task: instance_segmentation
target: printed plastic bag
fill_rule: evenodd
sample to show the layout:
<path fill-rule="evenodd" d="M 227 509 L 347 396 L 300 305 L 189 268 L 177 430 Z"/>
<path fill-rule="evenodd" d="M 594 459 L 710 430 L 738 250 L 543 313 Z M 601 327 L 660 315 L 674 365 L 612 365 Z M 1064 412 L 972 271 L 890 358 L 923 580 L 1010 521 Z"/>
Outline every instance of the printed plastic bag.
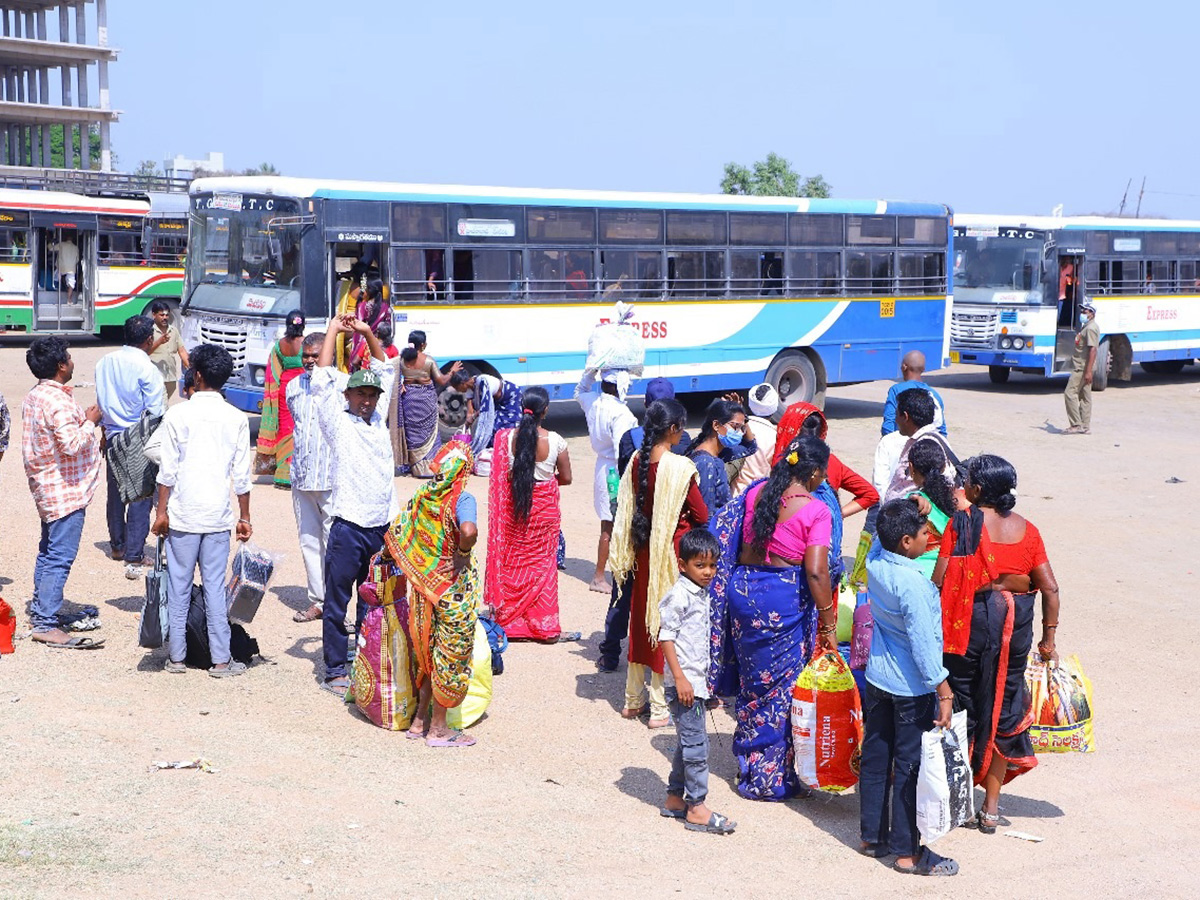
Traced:
<path fill-rule="evenodd" d="M 795 753 L 794 766 L 800 781 L 812 789 L 840 793 L 858 782 L 862 737 L 862 719 L 860 698 L 853 676 L 846 662 L 839 654 L 818 651 L 798 677 L 794 688 L 791 721 Z"/>
<path fill-rule="evenodd" d="M 922 752 L 916 792 L 916 820 L 920 834 L 926 843 L 933 842 L 955 828 L 968 822 L 974 815 L 974 799 L 972 775 L 967 747 L 967 716 L 965 710 L 953 713 L 950 729 L 936 728 L 922 734 Z"/>
<path fill-rule="evenodd" d="M 865 670 L 869 658 L 873 629 L 873 619 L 868 596 L 864 593 L 858 597 L 860 601 L 853 614 L 853 625 L 852 630 L 850 667 L 855 670 Z"/>
<path fill-rule="evenodd" d="M 1026 671 L 1026 693 L 1034 720 L 1029 733 L 1035 752 L 1094 752 L 1096 747 L 1093 729 L 1092 684 L 1086 676 L 1077 655 L 1073 655 L 1056 663 L 1043 661 L 1037 652 L 1030 655 Z"/>
<path fill-rule="evenodd" d="M 376 726 L 395 731 L 407 730 L 417 712 L 416 666 L 407 631 L 409 612 L 405 579 L 398 567 L 377 555 L 370 566 L 371 582 L 360 587 L 359 596 L 369 606 L 358 635 L 351 680 L 353 700 L 363 714 Z"/>
<path fill-rule="evenodd" d="M 273 573 L 278 557 L 266 551 L 252 542 L 248 541 L 239 545 L 231 561 L 229 575 L 226 586 L 226 600 L 230 620 L 247 624 L 253 621 Z"/>

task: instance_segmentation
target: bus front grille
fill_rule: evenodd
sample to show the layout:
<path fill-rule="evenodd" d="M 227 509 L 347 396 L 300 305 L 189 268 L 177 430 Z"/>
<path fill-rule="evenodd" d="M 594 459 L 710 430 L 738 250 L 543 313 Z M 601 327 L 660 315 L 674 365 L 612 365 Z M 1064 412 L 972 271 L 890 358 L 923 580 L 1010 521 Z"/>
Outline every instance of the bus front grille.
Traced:
<path fill-rule="evenodd" d="M 233 359 L 234 370 L 229 382 L 233 384 L 243 383 L 247 340 L 244 327 L 224 325 L 202 320 L 199 325 L 200 339 L 202 343 L 209 343 L 222 347 L 230 353 Z"/>
<path fill-rule="evenodd" d="M 998 315 L 993 311 L 977 312 L 967 312 L 953 311 L 950 334 L 952 346 L 958 348 L 981 349 L 994 349 L 998 328 Z"/>

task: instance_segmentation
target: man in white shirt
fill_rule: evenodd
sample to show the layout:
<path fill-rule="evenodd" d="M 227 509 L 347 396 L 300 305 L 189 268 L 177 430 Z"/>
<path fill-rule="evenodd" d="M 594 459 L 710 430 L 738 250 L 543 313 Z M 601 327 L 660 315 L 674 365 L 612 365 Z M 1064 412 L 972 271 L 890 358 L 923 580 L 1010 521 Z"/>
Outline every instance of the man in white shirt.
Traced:
<path fill-rule="evenodd" d="M 77 246 L 69 234 L 63 234 L 58 242 L 50 247 L 56 254 L 56 266 L 59 277 L 60 291 L 61 285 L 66 284 L 68 294 L 68 303 L 72 303 L 76 285 L 76 275 L 79 259 L 79 252 Z"/>
<path fill-rule="evenodd" d="M 908 467 L 908 454 L 911 447 L 918 441 L 927 437 L 938 441 L 945 447 L 949 462 L 957 461 L 948 442 L 940 433 L 936 419 L 937 403 L 930 392 L 920 388 L 912 388 L 901 393 L 897 399 L 896 432 L 881 439 L 877 448 L 873 482 L 881 498 L 880 506 L 891 500 L 905 497 L 915 489 Z M 901 440 L 892 440 L 895 434 L 903 435 Z M 885 477 L 884 466 L 888 469 Z"/>
<path fill-rule="evenodd" d="M 626 404 L 619 385 L 628 383 L 628 373 L 608 370 L 587 369 L 583 374 L 573 394 L 585 412 L 591 444 L 597 456 L 594 477 L 594 506 L 600 521 L 600 535 L 597 554 L 597 565 L 589 590 L 601 593 L 610 593 L 606 570 L 613 527 L 613 510 L 609 484 L 610 478 L 616 481 L 620 442 L 626 432 L 637 426 L 637 420 Z M 594 390 L 597 374 L 601 376 L 600 393 Z"/>
<path fill-rule="evenodd" d="M 230 630 L 225 593 L 225 578 L 230 546 L 230 530 L 235 529 L 237 541 L 248 541 L 252 534 L 249 499 L 251 479 L 249 428 L 246 416 L 224 400 L 220 392 L 233 371 L 233 360 L 227 349 L 204 343 L 191 353 L 195 383 L 194 392 L 190 400 L 172 407 L 163 418 L 162 460 L 157 478 L 159 488 L 154 534 L 166 538 L 169 626 L 167 672 L 185 673 L 186 629 L 194 573 L 198 563 L 203 587 L 209 645 L 213 665 L 208 674 L 219 679 L 243 674 L 245 665 L 230 658 Z M 240 505 L 236 522 L 230 498 L 230 483 Z"/>
<path fill-rule="evenodd" d="M 769 476 L 774 456 L 777 433 L 777 426 L 774 419 L 780 404 L 779 394 L 770 384 L 762 383 L 751 389 L 748 395 L 748 404 L 751 414 L 748 420 L 758 445 L 758 451 L 741 461 L 741 466 L 733 485 L 733 491 L 736 495 L 747 489 L 754 481 Z"/>
<path fill-rule="evenodd" d="M 103 427 L 108 440 L 136 424 L 147 411 L 152 415 L 162 415 L 165 410 L 165 389 L 161 374 L 150 358 L 154 337 L 153 321 L 147 316 L 134 316 L 127 319 L 124 326 L 125 347 L 101 357 L 95 371 L 97 402 L 103 412 Z M 112 466 L 107 465 L 107 519 L 112 559 L 126 562 L 125 573 L 130 580 L 136 580 L 144 574 L 143 566 L 154 562 L 145 558 L 145 546 L 153 498 L 147 498 L 125 505 L 122 501 L 116 475 Z"/>
<path fill-rule="evenodd" d="M 331 507 L 331 446 L 322 436 L 314 407 L 312 375 L 325 339 L 325 332 L 315 332 L 304 337 L 301 352 L 304 372 L 289 383 L 286 392 L 286 402 L 294 422 L 294 447 L 291 472 L 291 491 L 302 557 L 307 577 L 309 608 L 293 615 L 293 622 L 308 622 L 320 619 L 325 595 L 324 569 L 329 533 L 332 524 Z"/>
<path fill-rule="evenodd" d="M 385 352 L 373 331 L 365 322 L 349 315 L 332 320 L 311 378 L 313 407 L 322 436 L 332 449 L 329 513 L 332 517 L 325 558 L 325 589 L 323 618 L 324 690 L 343 696 L 350 685 L 347 677 L 348 633 L 344 620 L 356 585 L 367 581 L 370 559 L 382 548 L 385 531 L 400 510 L 394 484 L 394 461 L 390 433 L 380 409 L 385 410 L 396 370 L 387 364 Z M 340 393 L 339 373 L 333 365 L 339 335 L 354 332 L 364 337 L 371 353 L 370 367 L 353 373 Z M 361 622 L 361 604 L 356 605 L 356 621 Z"/>

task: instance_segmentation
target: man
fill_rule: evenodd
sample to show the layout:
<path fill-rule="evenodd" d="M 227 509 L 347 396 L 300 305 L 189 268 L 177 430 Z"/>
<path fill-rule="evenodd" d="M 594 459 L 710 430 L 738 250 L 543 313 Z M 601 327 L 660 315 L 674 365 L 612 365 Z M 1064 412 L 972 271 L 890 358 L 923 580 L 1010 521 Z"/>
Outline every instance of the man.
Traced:
<path fill-rule="evenodd" d="M 190 367 L 189 356 L 177 329 L 171 324 L 170 307 L 165 301 L 157 300 L 152 302 L 150 309 L 154 325 L 154 340 L 151 347 L 150 358 L 163 377 L 167 401 L 171 399 L 175 393 L 181 370 L 180 365 L 185 369 Z"/>
<path fill-rule="evenodd" d="M 346 314 L 330 322 L 311 381 L 313 406 L 322 436 L 332 449 L 329 512 L 332 518 L 326 549 L 323 623 L 324 689 L 343 697 L 347 689 L 348 632 L 344 621 L 355 586 L 368 580 L 370 558 L 382 548 L 385 531 L 400 510 L 394 486 L 394 461 L 390 434 L 383 415 L 396 370 L 388 364 L 382 347 L 368 323 Z M 369 367 L 353 372 L 340 394 L 338 371 L 334 366 L 338 339 L 341 334 L 359 334 L 369 347 Z"/>
<path fill-rule="evenodd" d="M 160 417 L 165 409 L 165 392 L 162 376 L 149 357 L 154 341 L 154 325 L 150 318 L 141 315 L 128 318 L 124 326 L 125 347 L 101 357 L 95 372 L 97 399 L 104 414 L 103 421 L 106 438 L 110 440 L 138 422 L 146 412 Z M 149 497 L 126 505 L 122 501 L 114 468 L 110 464 L 107 469 L 107 517 L 111 559 L 125 562 L 125 576 L 135 581 L 144 575 L 143 566 L 154 564 L 145 558 L 145 547 L 153 498 Z"/>
<path fill-rule="evenodd" d="M 63 599 L 63 591 L 78 550 L 86 509 L 99 484 L 101 432 L 97 426 L 103 414 L 96 404 L 83 411 L 73 399 L 68 385 L 75 369 L 65 339 L 54 336 L 34 339 L 26 353 L 27 364 L 38 382 L 22 402 L 23 460 L 29 487 L 42 522 L 39 548 L 34 569 L 34 585 L 31 609 L 34 642 L 61 649 L 95 649 L 104 641 L 70 636 L 60 626 L 58 618 Z"/>
<path fill-rule="evenodd" d="M 896 417 L 898 396 L 905 391 L 915 388 L 919 388 L 928 391 L 934 399 L 936 408 L 934 422 L 942 436 L 948 435 L 944 419 L 944 404 L 938 392 L 922 380 L 926 365 L 926 359 L 922 351 L 914 350 L 907 353 L 902 359 L 901 372 L 901 382 L 890 387 L 885 403 L 881 434 L 885 436 L 896 431 Z"/>
<path fill-rule="evenodd" d="M 7 450 L 9 444 L 11 423 L 9 410 L 2 393 L 0 396 L 0 461 L 2 461 L 4 454 Z"/>
<path fill-rule="evenodd" d="M 1069 426 L 1064 430 L 1063 434 L 1089 434 L 1092 405 L 1091 395 L 1094 369 L 1100 338 L 1099 327 L 1095 320 L 1095 308 L 1092 301 L 1084 299 L 1080 305 L 1081 327 L 1075 338 L 1075 344 L 1071 361 L 1072 369 L 1065 392 L 1065 402 Z"/>
<path fill-rule="evenodd" d="M 941 436 L 934 421 L 936 404 L 931 393 L 922 389 L 915 388 L 902 392 L 898 400 L 897 432 L 882 438 L 877 447 L 872 481 L 880 495 L 882 503 L 906 496 L 915 489 L 908 466 L 908 453 L 912 446 L 921 439 L 930 438 L 941 443 L 946 452 L 949 467 L 958 461 L 946 439 Z"/>
<path fill-rule="evenodd" d="M 302 557 L 307 577 L 309 608 L 293 615 L 293 622 L 310 622 L 321 618 L 325 594 L 324 565 L 332 519 L 330 512 L 331 445 L 323 439 L 314 407 L 312 375 L 326 336 L 324 332 L 310 333 L 303 339 L 301 353 L 304 372 L 288 384 L 285 399 L 294 422 L 294 447 L 291 475 L 291 491 Z"/>
<path fill-rule="evenodd" d="M 613 527 L 613 510 L 608 483 L 610 478 L 616 480 L 621 438 L 638 423 L 623 399 L 630 379 L 626 371 L 587 369 L 583 374 L 574 392 L 574 396 L 584 410 L 591 444 L 596 456 L 593 490 L 594 507 L 600 523 L 596 570 L 588 589 L 600 593 L 610 593 L 606 570 Z M 600 392 L 594 390 L 597 375 L 601 377 Z"/>
<path fill-rule="evenodd" d="M 751 415 L 747 420 L 758 444 L 758 451 L 743 459 L 732 487 L 735 495 L 744 491 L 755 481 L 769 476 L 772 466 L 778 429 L 773 417 L 777 414 L 780 403 L 779 393 L 769 384 L 763 383 L 751 388 L 747 401 Z"/>
<path fill-rule="evenodd" d="M 230 530 L 235 528 L 237 541 L 247 541 L 252 535 L 249 499 L 251 479 L 249 428 L 246 416 L 224 400 L 220 392 L 233 371 L 233 360 L 227 349 L 204 343 L 192 354 L 194 389 L 189 401 L 175 406 L 163 417 L 162 462 L 157 476 L 158 499 L 154 533 L 166 539 L 169 628 L 169 655 L 163 670 L 176 674 L 185 673 L 186 633 L 195 569 L 200 566 L 213 678 L 223 678 L 241 675 L 247 667 L 231 658 L 229 621 L 225 593 L 225 578 L 230 546 Z M 229 495 L 231 483 L 240 505 L 236 522 Z"/>
<path fill-rule="evenodd" d="M 72 303 L 76 285 L 76 275 L 79 259 L 79 253 L 78 248 L 69 234 L 63 234 L 58 242 L 52 245 L 50 249 L 56 253 L 56 266 L 59 277 L 59 291 L 65 283 L 68 293 L 67 304 Z"/>

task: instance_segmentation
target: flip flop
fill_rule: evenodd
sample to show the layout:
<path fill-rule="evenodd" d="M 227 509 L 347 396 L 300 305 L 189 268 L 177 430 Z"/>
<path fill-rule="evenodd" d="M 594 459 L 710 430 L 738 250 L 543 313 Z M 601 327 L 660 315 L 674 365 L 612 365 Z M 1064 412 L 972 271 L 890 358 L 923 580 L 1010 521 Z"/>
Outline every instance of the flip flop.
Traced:
<path fill-rule="evenodd" d="M 952 876 L 958 873 L 959 867 L 956 861 L 939 855 L 927 847 L 923 847 L 921 854 L 912 866 L 901 866 L 898 861 L 892 865 L 895 870 L 902 873 L 927 876 Z"/>
<path fill-rule="evenodd" d="M 713 834 L 724 835 L 733 833 L 737 824 L 721 814 L 713 812 L 707 823 L 702 824 L 684 821 L 686 830 Z"/>
<path fill-rule="evenodd" d="M 454 732 L 450 738 L 432 738 L 426 737 L 425 742 L 427 747 L 438 748 L 461 747 L 468 747 L 472 746 L 477 742 L 474 737 L 466 735 L 463 731 L 459 730 Z"/>
<path fill-rule="evenodd" d="M 304 623 L 322 619 L 323 615 L 323 610 L 314 603 L 306 610 L 295 613 L 292 618 L 293 622 Z"/>
<path fill-rule="evenodd" d="M 581 638 L 581 632 L 575 631 L 573 632 L 561 632 L 551 643 L 578 642 Z"/>
<path fill-rule="evenodd" d="M 104 644 L 104 638 L 96 639 L 80 637 L 74 637 L 65 642 L 58 642 L 39 640 L 35 638 L 31 639 L 33 643 L 38 643 L 49 648 L 75 650 L 89 650 L 101 648 Z"/>

